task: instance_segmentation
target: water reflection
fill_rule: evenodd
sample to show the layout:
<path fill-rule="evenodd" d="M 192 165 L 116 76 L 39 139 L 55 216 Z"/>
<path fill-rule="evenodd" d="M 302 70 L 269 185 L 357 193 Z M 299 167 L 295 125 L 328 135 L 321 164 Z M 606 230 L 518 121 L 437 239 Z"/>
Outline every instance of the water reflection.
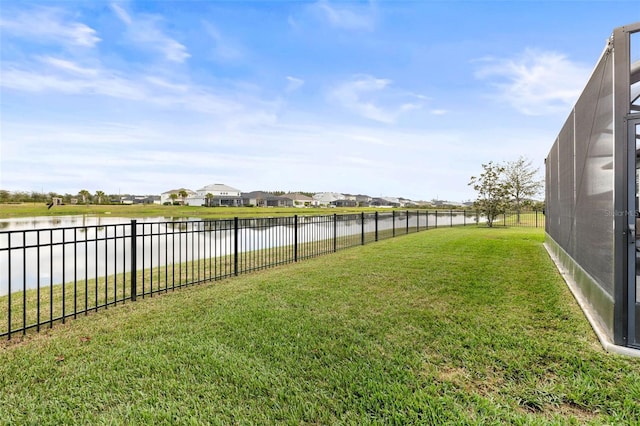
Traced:
<path fill-rule="evenodd" d="M 364 225 L 360 214 L 335 216 L 301 216 L 297 218 L 297 229 L 294 217 L 238 219 L 238 232 L 235 234 L 235 220 L 191 220 L 169 221 L 167 217 L 136 218 L 136 269 L 141 270 L 209 258 L 217 258 L 239 253 L 329 240 L 336 238 L 360 236 L 363 232 L 370 234 L 393 230 L 401 233 L 417 228 L 463 224 L 468 220 L 464 215 L 442 215 L 437 218 L 432 214 L 418 217 L 404 214 L 379 214 L 376 221 L 374 215 L 365 215 Z M 132 243 L 132 219 L 116 217 L 78 216 L 0 219 L 0 294 L 79 280 L 84 281 L 131 271 Z"/>

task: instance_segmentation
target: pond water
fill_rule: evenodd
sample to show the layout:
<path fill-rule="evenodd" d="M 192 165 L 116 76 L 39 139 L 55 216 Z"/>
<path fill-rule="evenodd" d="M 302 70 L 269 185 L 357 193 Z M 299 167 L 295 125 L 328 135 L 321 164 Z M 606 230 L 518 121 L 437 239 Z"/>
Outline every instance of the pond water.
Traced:
<path fill-rule="evenodd" d="M 130 265 L 126 264 L 126 252 L 131 239 L 125 237 L 130 234 L 131 218 L 88 216 L 48 216 L 44 217 L 14 218 L 0 220 L 0 295 L 20 290 L 57 284 L 75 277 L 93 276 L 103 276 L 130 269 Z M 136 219 L 139 224 L 159 224 L 171 219 L 162 217 Z"/>
<path fill-rule="evenodd" d="M 90 279 L 131 271 L 131 218 L 95 216 L 52 216 L 8 219 L 0 219 L 0 295 L 31 288 L 42 287 L 78 279 Z M 176 221 L 166 217 L 136 218 L 136 270 L 208 258 L 226 256 L 236 252 L 259 250 L 324 240 L 332 238 L 334 232 L 340 237 L 358 235 L 362 232 L 373 233 L 377 227 L 371 215 L 362 226 L 360 215 L 338 216 L 338 227 L 333 222 L 333 216 L 299 216 L 297 233 L 292 218 L 239 219 L 238 235 L 234 234 L 234 220 L 216 220 L 184 219 Z M 397 216 L 394 222 L 392 215 L 379 215 L 378 231 L 418 226 L 416 216 Z M 438 227 L 471 223 L 473 219 L 458 215 L 440 215 L 437 221 Z M 432 227 L 436 224 L 435 215 L 429 215 L 428 224 Z M 420 228 L 427 225 L 426 214 L 420 218 Z"/>

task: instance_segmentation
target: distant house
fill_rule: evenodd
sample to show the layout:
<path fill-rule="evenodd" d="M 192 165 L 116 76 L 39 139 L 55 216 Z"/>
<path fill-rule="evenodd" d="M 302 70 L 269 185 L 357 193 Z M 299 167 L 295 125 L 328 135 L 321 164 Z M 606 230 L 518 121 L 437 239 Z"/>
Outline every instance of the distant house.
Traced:
<path fill-rule="evenodd" d="M 241 190 L 237 189 L 224 184 L 217 183 L 204 186 L 204 187 L 197 190 L 197 194 L 203 197 L 210 193 L 215 197 L 225 197 L 229 196 L 234 197 L 239 197 L 241 194 Z"/>
<path fill-rule="evenodd" d="M 355 196 L 355 199 L 360 207 L 366 207 L 370 206 L 372 199 L 373 198 L 367 195 L 362 195 L 360 194 Z"/>
<path fill-rule="evenodd" d="M 184 190 L 187 194 L 187 198 L 197 195 L 194 191 L 184 188 L 178 188 L 180 189 L 175 189 L 164 192 L 161 194 L 160 199 L 161 204 L 169 203 L 172 204 L 175 200 L 171 197 L 172 193 L 176 195 L 175 202 L 183 202 L 182 198 L 179 194 Z"/>
<path fill-rule="evenodd" d="M 401 206 L 400 202 L 396 199 L 391 197 L 381 197 L 377 198 L 373 198 L 370 204 L 371 206 L 380 207 L 399 207 Z"/>
<path fill-rule="evenodd" d="M 242 193 L 241 198 L 244 206 L 271 207 L 293 207 L 293 200 L 287 197 L 281 196 L 277 196 L 266 192 L 260 191 L 254 191 L 247 193 Z"/>
<path fill-rule="evenodd" d="M 298 193 L 288 193 L 281 196 L 291 199 L 294 207 L 308 207 L 317 206 L 318 202 L 311 197 Z"/>
<path fill-rule="evenodd" d="M 333 201 L 329 204 L 337 207 L 357 207 L 358 205 L 357 201 L 349 199 L 340 199 Z"/>
<path fill-rule="evenodd" d="M 119 202 L 126 205 L 141 204 L 161 204 L 161 196 L 153 195 L 135 196 L 137 195 L 124 195 L 126 196 L 121 196 Z"/>
<path fill-rule="evenodd" d="M 240 190 L 224 184 L 217 183 L 204 186 L 203 188 L 198 189 L 195 195 L 191 196 L 187 199 L 189 205 L 196 206 L 242 206 L 241 192 Z"/>
<path fill-rule="evenodd" d="M 416 202 L 409 199 L 400 198 L 399 201 L 402 207 L 417 207 L 419 204 Z"/>
<path fill-rule="evenodd" d="M 330 205 L 337 200 L 345 199 L 345 196 L 343 194 L 331 192 L 324 192 L 320 193 L 313 194 L 313 199 L 318 202 L 318 205 L 322 206 L 326 206 Z"/>

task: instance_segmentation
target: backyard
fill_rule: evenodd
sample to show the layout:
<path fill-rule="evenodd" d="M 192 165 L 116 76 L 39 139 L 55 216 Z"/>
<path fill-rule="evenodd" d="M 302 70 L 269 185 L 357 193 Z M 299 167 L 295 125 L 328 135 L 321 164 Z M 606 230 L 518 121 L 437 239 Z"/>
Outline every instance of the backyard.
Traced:
<path fill-rule="evenodd" d="M 293 264 L 202 285 L 89 314 L 46 330 L 0 343 L 0 424 L 555 424 L 630 424 L 640 417 L 640 360 L 605 353 L 543 247 L 544 230 L 529 228 L 464 228 L 437 229 L 390 239 Z"/>

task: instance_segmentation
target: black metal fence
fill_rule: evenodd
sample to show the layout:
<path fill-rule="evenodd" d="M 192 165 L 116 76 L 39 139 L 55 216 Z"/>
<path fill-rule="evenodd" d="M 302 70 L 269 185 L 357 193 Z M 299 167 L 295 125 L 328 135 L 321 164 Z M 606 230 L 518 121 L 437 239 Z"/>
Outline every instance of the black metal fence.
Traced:
<path fill-rule="evenodd" d="M 129 223 L 10 231 L 0 231 L 0 337 L 7 337 L 33 329 L 37 330 L 97 310 L 182 287 L 210 281 L 301 260 L 384 239 L 439 227 L 475 225 L 484 221 L 477 213 L 468 211 L 436 211 L 417 210 L 334 215 L 212 220 L 142 223 L 132 219 Z M 506 214 L 494 222 L 494 226 L 521 226 L 544 227 L 544 217 L 540 211 Z"/>

